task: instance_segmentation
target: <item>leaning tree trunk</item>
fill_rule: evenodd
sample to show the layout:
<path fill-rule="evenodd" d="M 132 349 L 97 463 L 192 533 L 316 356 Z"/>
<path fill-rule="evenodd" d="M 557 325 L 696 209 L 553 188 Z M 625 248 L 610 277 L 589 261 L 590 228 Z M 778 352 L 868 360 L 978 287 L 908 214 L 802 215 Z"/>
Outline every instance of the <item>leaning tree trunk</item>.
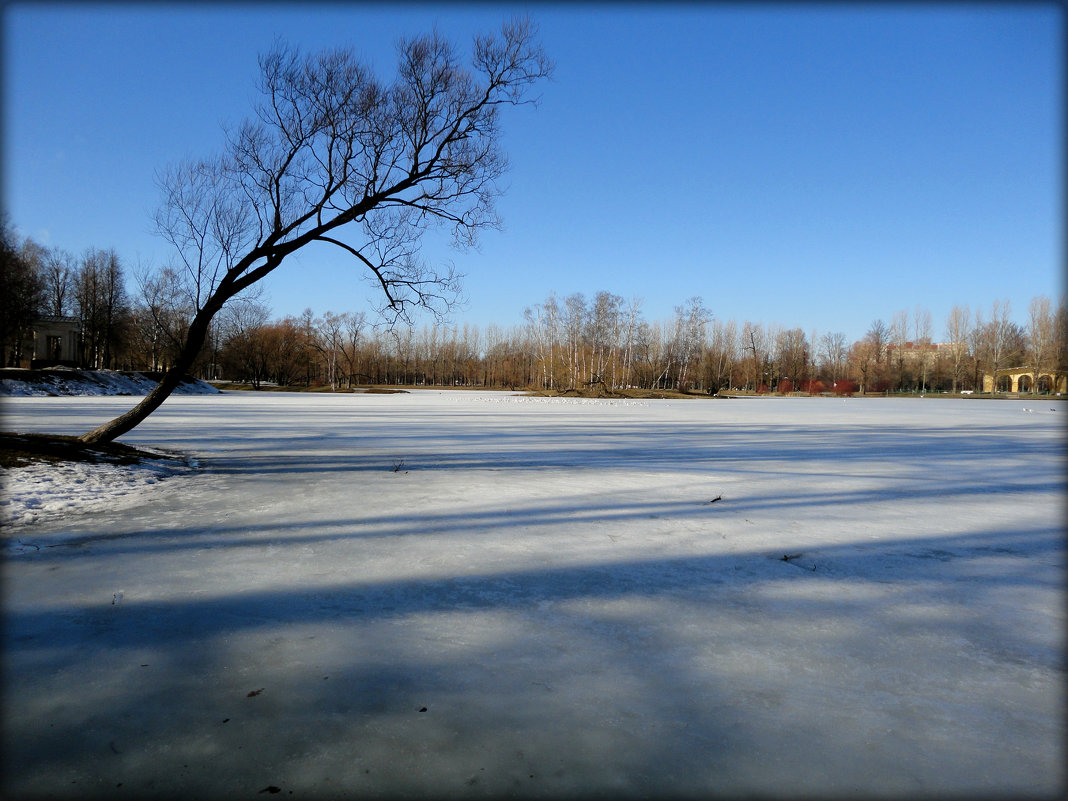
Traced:
<path fill-rule="evenodd" d="M 166 372 L 158 384 L 140 403 L 124 414 L 79 437 L 80 442 L 87 444 L 95 444 L 112 441 L 136 427 L 161 405 L 181 382 L 204 345 L 211 320 L 222 302 L 202 308 L 193 319 L 184 344 L 172 367 Z"/>

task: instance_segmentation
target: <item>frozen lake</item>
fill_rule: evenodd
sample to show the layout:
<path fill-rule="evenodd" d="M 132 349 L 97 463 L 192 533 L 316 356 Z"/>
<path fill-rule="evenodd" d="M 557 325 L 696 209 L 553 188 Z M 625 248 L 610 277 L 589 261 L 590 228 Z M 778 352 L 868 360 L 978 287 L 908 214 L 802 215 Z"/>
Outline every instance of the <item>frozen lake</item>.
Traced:
<path fill-rule="evenodd" d="M 1064 405 L 1041 401 L 830 399 L 623 401 L 521 398 L 504 394 L 424 391 L 403 395 L 228 394 L 174 397 L 123 442 L 193 453 L 202 469 L 152 483 L 133 476 L 55 475 L 47 492 L 9 475 L 4 489 L 36 510 L 4 529 L 3 788 L 9 795 L 250 797 L 268 788 L 296 798 L 376 796 L 804 796 L 1051 795 L 1065 790 Z M 78 434 L 132 406 L 132 398 L 4 398 L 3 429 Z"/>

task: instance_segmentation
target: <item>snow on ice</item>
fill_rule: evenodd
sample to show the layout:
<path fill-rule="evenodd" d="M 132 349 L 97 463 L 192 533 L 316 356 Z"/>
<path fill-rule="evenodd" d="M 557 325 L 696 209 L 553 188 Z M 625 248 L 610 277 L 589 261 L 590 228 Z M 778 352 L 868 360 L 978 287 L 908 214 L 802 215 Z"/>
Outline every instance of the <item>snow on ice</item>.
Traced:
<path fill-rule="evenodd" d="M 17 796 L 110 797 L 120 791 L 215 798 L 276 791 L 297 797 L 378 796 L 807 796 L 1056 795 L 1064 790 L 1064 414 L 1058 405 L 965 399 L 790 399 L 642 401 L 523 398 L 506 394 L 422 391 L 404 395 L 222 394 L 171 398 L 124 442 L 191 454 L 201 467 L 173 475 L 53 473 L 50 493 L 15 490 L 42 513 L 9 517 L 3 573 L 4 791 Z M 5 428 L 77 434 L 129 408 L 129 399 L 16 397 L 4 402 Z M 6 488 L 45 480 L 37 469 L 4 478 Z M 121 490 L 121 507 L 100 500 Z"/>
<path fill-rule="evenodd" d="M 3 470 L 2 491 L 0 498 L 0 525 L 8 528 L 76 513 L 122 509 L 146 501 L 142 491 L 162 481 L 195 468 L 195 459 L 184 465 L 178 465 L 172 460 L 147 460 L 137 465 L 97 464 L 70 462 L 54 464 L 36 463 L 12 470 Z M 4 544 L 17 549 L 22 548 L 17 539 L 12 543 L 10 531 Z"/>

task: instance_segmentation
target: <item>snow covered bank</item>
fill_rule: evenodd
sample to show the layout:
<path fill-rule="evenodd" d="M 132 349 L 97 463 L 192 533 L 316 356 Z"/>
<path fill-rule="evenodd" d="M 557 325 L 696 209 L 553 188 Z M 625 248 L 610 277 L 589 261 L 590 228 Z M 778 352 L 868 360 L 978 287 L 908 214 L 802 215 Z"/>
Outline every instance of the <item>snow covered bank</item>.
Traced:
<path fill-rule="evenodd" d="M 99 395 L 145 395 L 159 383 L 148 375 L 138 372 L 125 372 L 106 370 L 90 371 L 59 367 L 45 370 L 30 370 L 7 368 L 0 371 L 0 396 L 76 396 Z M 175 390 L 175 394 L 216 394 L 220 391 L 199 379 L 185 379 Z"/>
<path fill-rule="evenodd" d="M 13 796 L 113 797 L 117 794 L 244 798 L 273 788 L 295 797 L 386 796 L 839 797 L 1054 796 L 1064 791 L 1064 414 L 1006 401 L 786 399 L 720 402 L 579 402 L 426 391 L 396 396 L 245 394 L 173 398 L 124 441 L 196 454 L 203 470 L 133 491 L 123 509 L 93 509 L 9 530 L 22 544 L 3 560 L 4 790 Z M 6 427 L 78 434 L 128 406 L 114 398 L 14 398 L 5 404 Z"/>
<path fill-rule="evenodd" d="M 106 510 L 115 511 L 146 502 L 144 491 L 155 488 L 161 481 L 191 472 L 196 466 L 195 459 L 182 464 L 172 459 L 160 459 L 134 464 L 99 464 L 88 462 L 36 463 L 9 470 L 0 469 L 0 526 L 8 529 L 2 543 L 4 549 L 25 550 L 14 529 L 71 514 Z"/>

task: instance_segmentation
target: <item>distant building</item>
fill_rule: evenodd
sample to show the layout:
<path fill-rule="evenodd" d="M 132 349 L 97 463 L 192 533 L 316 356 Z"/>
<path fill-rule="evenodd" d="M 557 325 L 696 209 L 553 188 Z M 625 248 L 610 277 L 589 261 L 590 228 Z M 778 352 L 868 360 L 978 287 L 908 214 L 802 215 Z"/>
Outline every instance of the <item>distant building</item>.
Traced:
<path fill-rule="evenodd" d="M 903 363 L 912 364 L 920 362 L 932 363 L 938 351 L 944 346 L 931 343 L 916 343 L 909 341 L 900 345 L 890 344 L 886 345 L 885 350 L 887 357 L 892 360 L 899 360 Z"/>
<path fill-rule="evenodd" d="M 38 317 L 33 323 L 31 330 L 32 342 L 25 342 L 23 353 L 30 353 L 30 368 L 38 368 L 57 366 L 77 367 L 79 362 L 82 332 L 80 322 L 76 317 Z"/>

